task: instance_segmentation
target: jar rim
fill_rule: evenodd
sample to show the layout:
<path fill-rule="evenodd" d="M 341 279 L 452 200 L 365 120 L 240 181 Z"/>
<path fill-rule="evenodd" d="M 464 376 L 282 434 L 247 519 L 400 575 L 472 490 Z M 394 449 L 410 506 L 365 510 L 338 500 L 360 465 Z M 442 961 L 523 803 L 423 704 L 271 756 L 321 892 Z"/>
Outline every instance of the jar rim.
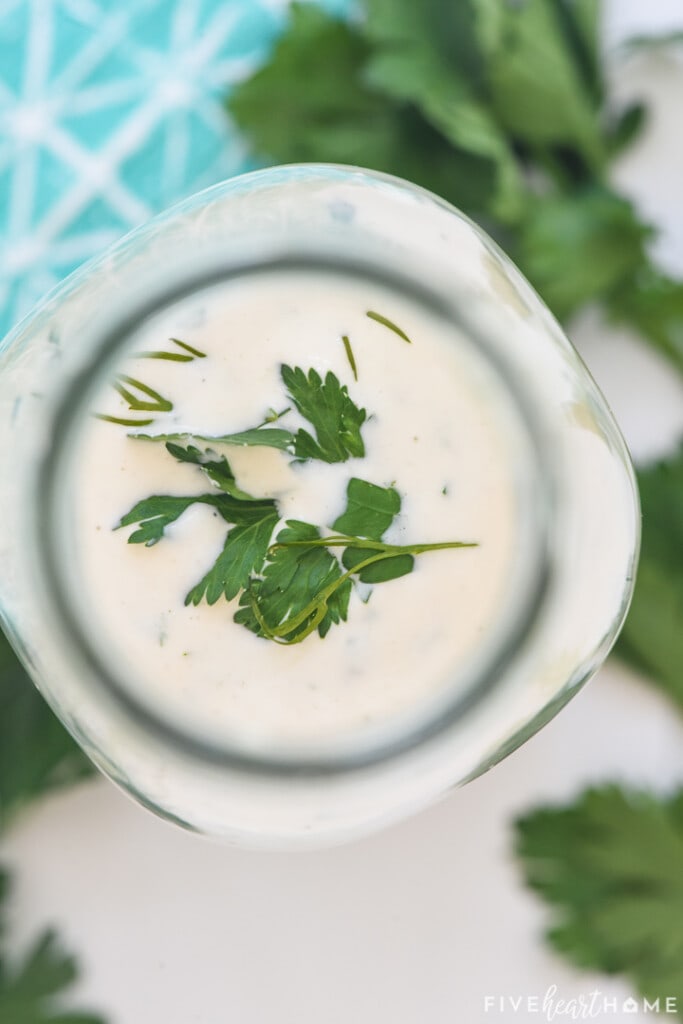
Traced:
<path fill-rule="evenodd" d="M 555 458 L 522 376 L 488 340 L 480 325 L 473 323 L 458 303 L 415 278 L 359 258 L 303 247 L 266 256 L 259 254 L 236 258 L 217 251 L 209 253 L 192 267 L 176 268 L 164 280 L 121 306 L 101 328 L 86 365 L 82 367 L 61 399 L 54 416 L 51 444 L 38 471 L 45 493 L 37 521 L 37 544 L 45 572 L 45 585 L 64 634 L 85 659 L 93 677 L 126 716 L 158 740 L 191 757 L 216 766 L 267 775 L 316 777 L 339 774 L 385 762 L 415 749 L 446 732 L 499 687 L 501 679 L 535 627 L 551 582 L 553 569 L 550 523 L 555 500 Z M 201 736 L 154 710 L 118 678 L 77 610 L 65 572 L 58 535 L 62 468 L 87 397 L 139 325 L 162 310 L 202 290 L 249 275 L 283 270 L 315 271 L 368 279 L 407 295 L 460 328 L 503 381 L 528 438 L 533 462 L 534 509 L 534 555 L 521 592 L 506 596 L 515 609 L 510 622 L 473 684 L 436 709 L 433 717 L 421 722 L 414 728 L 363 749 L 355 745 L 348 751 L 322 756 L 292 758 L 251 752 Z"/>

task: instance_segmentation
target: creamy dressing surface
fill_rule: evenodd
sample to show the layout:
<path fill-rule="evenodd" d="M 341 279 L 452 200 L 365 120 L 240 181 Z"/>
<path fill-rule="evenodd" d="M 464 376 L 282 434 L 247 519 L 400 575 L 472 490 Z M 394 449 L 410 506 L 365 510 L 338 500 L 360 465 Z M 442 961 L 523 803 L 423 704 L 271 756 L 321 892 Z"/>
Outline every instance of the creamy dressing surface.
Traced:
<path fill-rule="evenodd" d="M 367 457 L 334 464 L 296 462 L 287 454 L 273 449 L 213 446 L 227 457 L 241 487 L 254 496 L 275 498 L 281 515 L 329 528 L 346 506 L 346 485 L 352 476 L 398 489 L 403 507 L 384 539 L 399 544 L 461 540 L 478 542 L 477 548 L 420 554 L 411 575 L 372 587 L 353 587 L 347 621 L 290 648 L 256 636 L 232 620 L 238 601 L 185 607 L 184 596 L 210 568 L 223 546 L 228 525 L 207 506 L 192 506 L 153 548 L 126 543 L 133 527 L 113 530 L 121 517 L 147 495 L 207 493 L 212 486 L 198 468 L 176 462 L 161 445 L 130 439 L 127 428 L 88 417 L 74 451 L 71 473 L 72 528 L 65 540 L 89 624 L 129 687 L 148 703 L 202 734 L 236 738 L 243 746 L 322 742 L 405 715 L 457 684 L 459 670 L 484 644 L 508 597 L 519 519 L 515 440 L 507 397 L 489 366 L 458 333 L 411 300 L 372 283 L 292 271 L 252 277 L 212 288 L 158 314 L 139 331 L 130 352 L 169 348 L 168 338 L 177 337 L 206 353 L 206 358 L 184 363 L 127 357 L 119 369 L 173 400 L 173 412 L 157 416 L 149 432 L 230 433 L 256 426 L 271 410 L 291 406 L 280 378 L 281 363 L 335 374 L 369 416 L 362 429 Z M 91 409 L 119 416 L 133 416 L 107 383 L 97 395 Z M 409 334 L 411 345 L 365 315 L 370 308 L 388 317 Z M 348 335 L 359 371 L 356 382 L 341 339 Z M 281 423 L 292 429 L 310 426 L 293 409 Z"/>

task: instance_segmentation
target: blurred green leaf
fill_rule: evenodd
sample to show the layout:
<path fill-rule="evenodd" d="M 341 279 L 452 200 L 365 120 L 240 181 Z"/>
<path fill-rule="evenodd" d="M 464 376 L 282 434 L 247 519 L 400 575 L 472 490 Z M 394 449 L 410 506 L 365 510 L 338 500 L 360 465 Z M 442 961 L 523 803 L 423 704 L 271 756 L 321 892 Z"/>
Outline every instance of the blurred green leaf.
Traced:
<path fill-rule="evenodd" d="M 366 151 L 369 155 L 390 153 L 397 143 L 398 133 L 396 119 L 383 100 L 359 82 L 358 74 L 368 56 L 368 45 L 357 31 L 311 4 L 294 3 L 291 8 L 289 26 L 276 45 L 269 63 L 234 91 L 228 102 L 229 110 L 240 125 L 250 125 L 251 138 L 257 152 L 283 160 L 344 159 L 361 162 Z"/>
<path fill-rule="evenodd" d="M 555 13 L 562 28 L 567 48 L 571 54 L 587 91 L 597 105 L 604 99 L 603 69 L 601 55 L 600 25 L 602 10 L 602 0 L 552 0 Z"/>
<path fill-rule="evenodd" d="M 555 909 L 554 923 L 547 935 L 551 944 L 581 967 L 626 975 L 647 999 L 675 997 L 683 1008 L 683 794 L 664 800 L 638 793 L 628 793 L 612 786 L 588 791 L 569 807 L 540 809 L 516 821 L 517 849 L 528 885 Z"/>
<path fill-rule="evenodd" d="M 321 161 L 356 164 L 404 177 L 455 201 L 468 210 L 486 209 L 496 186 L 494 164 L 469 152 L 454 150 L 447 140 L 425 120 L 414 105 L 398 103 L 368 86 L 363 76 L 370 48 L 358 31 L 310 4 L 292 4 L 290 24 L 276 46 L 268 64 L 235 89 L 226 104 L 239 126 L 248 131 L 257 154 L 282 162 Z"/>
<path fill-rule="evenodd" d="M 419 4 L 408 4 L 403 0 L 367 0 L 365 34 L 375 47 L 362 75 L 372 87 L 398 101 L 415 105 L 431 125 L 459 150 L 490 162 L 495 175 L 495 188 L 489 199 L 490 209 L 505 222 L 519 219 L 523 209 L 524 189 L 516 159 L 508 140 L 479 94 L 484 82 L 485 64 L 480 48 L 480 30 L 492 41 L 496 32 L 491 5 L 483 4 L 478 22 L 472 0 L 455 4 L 442 0 L 427 0 Z"/>
<path fill-rule="evenodd" d="M 683 708 L 683 446 L 677 456 L 640 471 L 638 476 L 643 516 L 643 536 L 637 584 L 631 609 L 616 650 L 650 676 Z"/>
<path fill-rule="evenodd" d="M 421 68 L 426 60 L 440 64 L 444 70 L 454 73 L 474 90 L 483 83 L 486 66 L 480 46 L 480 31 L 482 22 L 490 24 L 496 7 L 500 10 L 500 4 L 483 3 L 479 12 L 480 0 L 463 0 L 457 4 L 449 0 L 422 0 L 419 4 L 398 0 L 364 0 L 364 35 L 379 51 L 400 54 L 407 68 L 414 58 Z"/>
<path fill-rule="evenodd" d="M 520 248 L 516 255 L 523 269 L 555 314 L 561 319 L 565 319 L 586 303 L 600 299 L 608 292 L 626 280 L 630 282 L 645 260 L 644 245 L 653 232 L 642 223 L 630 203 L 604 188 L 592 187 L 577 193 L 540 199 L 530 208 L 521 232 Z"/>
<path fill-rule="evenodd" d="M 0 869 L 0 1020 L 5 1024 L 103 1024 L 102 1017 L 87 1013 L 73 1012 L 63 1009 L 63 994 L 76 981 L 77 971 L 75 959 L 63 951 L 54 932 L 50 930 L 42 933 L 20 965 L 9 964 L 5 947 L 3 927 L 5 906 L 9 888 L 7 874 Z"/>
<path fill-rule="evenodd" d="M 606 139 L 610 157 L 612 158 L 617 156 L 631 145 L 638 137 L 643 129 L 647 119 L 647 109 L 643 103 L 635 102 L 622 111 L 607 129 Z"/>
<path fill-rule="evenodd" d="M 646 263 L 636 271 L 633 279 L 624 281 L 623 286 L 607 296 L 607 309 L 612 319 L 635 328 L 683 373 L 683 282 L 671 278 L 659 271 L 650 264 Z"/>
<path fill-rule="evenodd" d="M 626 40 L 620 47 L 622 54 L 627 55 L 631 55 L 641 51 L 656 50 L 663 48 L 680 45 L 683 41 L 683 30 L 671 30 L 660 33 L 644 34 L 633 36 Z"/>
<path fill-rule="evenodd" d="M 94 768 L 58 720 L 35 688 L 17 659 L 4 635 L 0 631 L 0 833 L 13 814 L 25 803 L 47 791 L 72 782 L 90 773 Z"/>
<path fill-rule="evenodd" d="M 510 135 L 531 145 L 569 146 L 581 155 L 586 164 L 599 177 L 604 167 L 606 155 L 601 133 L 597 104 L 588 89 L 565 38 L 555 4 L 546 0 L 523 0 L 518 4 L 505 5 L 505 20 L 498 50 L 490 59 L 489 78 L 493 109 L 500 124 Z"/>

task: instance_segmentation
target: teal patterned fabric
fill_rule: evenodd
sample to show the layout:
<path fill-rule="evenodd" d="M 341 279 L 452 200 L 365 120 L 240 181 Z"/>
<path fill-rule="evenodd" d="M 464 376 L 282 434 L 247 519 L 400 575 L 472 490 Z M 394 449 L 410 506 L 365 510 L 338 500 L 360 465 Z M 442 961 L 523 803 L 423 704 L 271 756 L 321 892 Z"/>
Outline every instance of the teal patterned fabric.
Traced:
<path fill-rule="evenodd" d="M 39 298 L 78 265 L 137 224 L 174 201 L 253 165 L 220 102 L 230 86 L 264 58 L 286 15 L 284 0 L 0 0 L 0 338 Z M 331 0 L 325 6 L 339 11 L 345 4 Z"/>

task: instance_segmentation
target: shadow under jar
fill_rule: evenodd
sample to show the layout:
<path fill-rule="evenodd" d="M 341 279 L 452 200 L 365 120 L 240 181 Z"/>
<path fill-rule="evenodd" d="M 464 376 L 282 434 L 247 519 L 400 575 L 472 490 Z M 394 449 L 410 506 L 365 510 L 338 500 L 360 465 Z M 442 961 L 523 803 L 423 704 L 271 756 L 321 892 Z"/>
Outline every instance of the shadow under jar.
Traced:
<path fill-rule="evenodd" d="M 145 806 L 182 826 L 247 845 L 285 847 L 341 842 L 409 814 L 496 763 L 548 721 L 598 668 L 613 643 L 629 605 L 639 538 L 638 500 L 628 453 L 610 411 L 579 357 L 531 287 L 479 228 L 442 200 L 404 181 L 355 168 L 303 165 L 261 171 L 223 183 L 170 209 L 74 274 L 5 340 L 0 351 L 0 422 L 7 444 L 1 470 L 0 607 L 3 625 L 41 692 L 98 767 Z"/>

